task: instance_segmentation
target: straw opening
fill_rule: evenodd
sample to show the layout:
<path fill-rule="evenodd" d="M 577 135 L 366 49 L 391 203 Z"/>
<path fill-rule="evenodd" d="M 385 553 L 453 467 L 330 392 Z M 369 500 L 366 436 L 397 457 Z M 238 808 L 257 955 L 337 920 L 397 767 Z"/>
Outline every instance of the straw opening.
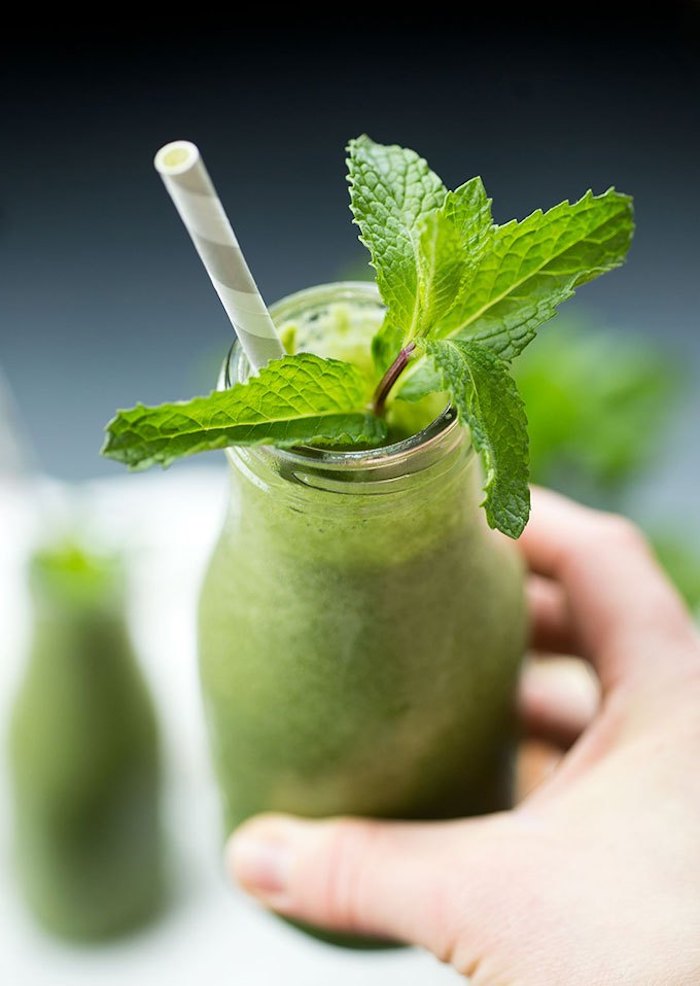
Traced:
<path fill-rule="evenodd" d="M 156 155 L 154 163 L 156 168 L 161 174 L 170 176 L 182 174 L 190 169 L 196 162 L 199 157 L 198 147 L 190 141 L 178 140 L 167 144 L 160 149 Z"/>

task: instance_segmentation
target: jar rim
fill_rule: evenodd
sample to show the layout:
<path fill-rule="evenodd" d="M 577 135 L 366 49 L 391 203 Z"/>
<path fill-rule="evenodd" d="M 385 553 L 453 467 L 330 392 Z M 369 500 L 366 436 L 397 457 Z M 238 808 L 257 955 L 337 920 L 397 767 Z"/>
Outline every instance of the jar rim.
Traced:
<path fill-rule="evenodd" d="M 462 439 L 462 431 L 455 409 L 449 404 L 437 417 L 424 428 L 401 441 L 375 448 L 359 450 L 336 451 L 308 446 L 296 446 L 290 449 L 267 445 L 256 447 L 258 451 L 263 451 L 280 463 L 292 467 L 322 467 L 330 470 L 389 469 L 404 463 L 407 458 L 435 450 L 436 446 L 451 446 Z M 270 306 L 270 312 L 275 322 L 288 309 L 292 310 L 312 301 L 320 305 L 336 301 L 360 299 L 382 303 L 376 283 L 361 281 L 328 282 L 304 288 L 284 297 Z M 248 362 L 237 339 L 231 346 L 222 366 L 217 383 L 217 391 L 229 389 L 232 379 L 240 379 L 239 370 Z M 231 445 L 224 450 L 229 460 L 241 450 Z"/>

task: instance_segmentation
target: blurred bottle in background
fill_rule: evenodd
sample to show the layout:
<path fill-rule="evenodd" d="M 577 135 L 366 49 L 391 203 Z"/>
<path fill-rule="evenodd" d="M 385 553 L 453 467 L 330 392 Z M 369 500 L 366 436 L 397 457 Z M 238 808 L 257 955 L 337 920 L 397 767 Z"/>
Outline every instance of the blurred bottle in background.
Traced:
<path fill-rule="evenodd" d="M 56 934 L 77 939 L 98 939 L 125 932 L 145 922 L 157 911 L 163 896 L 162 846 L 159 810 L 160 760 L 157 725 L 152 702 L 129 641 L 124 609 L 124 572 L 119 560 L 89 554 L 79 544 L 67 543 L 37 552 L 29 565 L 33 611 L 30 655 L 13 711 L 10 734 L 10 751 L 18 874 L 27 900 L 39 920 Z"/>

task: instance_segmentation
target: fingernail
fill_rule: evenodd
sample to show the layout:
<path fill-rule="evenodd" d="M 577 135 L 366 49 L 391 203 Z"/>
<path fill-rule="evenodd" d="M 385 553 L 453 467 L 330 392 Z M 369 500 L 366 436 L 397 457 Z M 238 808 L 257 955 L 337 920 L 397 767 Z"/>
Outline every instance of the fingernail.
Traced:
<path fill-rule="evenodd" d="M 226 855 L 230 870 L 238 882 L 247 890 L 279 905 L 288 886 L 292 859 L 290 847 L 278 837 L 263 838 L 244 831 L 233 836 L 228 843 Z"/>

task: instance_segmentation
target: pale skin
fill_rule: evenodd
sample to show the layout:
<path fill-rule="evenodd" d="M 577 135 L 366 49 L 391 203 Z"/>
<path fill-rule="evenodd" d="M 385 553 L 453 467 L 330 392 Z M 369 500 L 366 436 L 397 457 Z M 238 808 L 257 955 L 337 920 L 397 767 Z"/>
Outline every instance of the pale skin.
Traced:
<path fill-rule="evenodd" d="M 388 937 L 422 946 L 481 986 L 696 986 L 700 981 L 700 641 L 691 619 L 636 528 L 622 518 L 593 511 L 545 490 L 534 490 L 532 518 L 519 543 L 529 568 L 533 650 L 543 653 L 576 655 L 590 664 L 599 682 L 600 702 L 580 668 L 538 663 L 522 678 L 521 707 L 529 734 L 565 750 L 556 767 L 536 783 L 531 755 L 525 785 L 534 789 L 511 811 L 473 819 L 425 823 L 383 822 L 345 818 L 310 822 L 277 815 L 261 816 L 244 824 L 231 840 L 227 856 L 230 871 L 245 889 L 279 913 L 329 928 Z"/>

